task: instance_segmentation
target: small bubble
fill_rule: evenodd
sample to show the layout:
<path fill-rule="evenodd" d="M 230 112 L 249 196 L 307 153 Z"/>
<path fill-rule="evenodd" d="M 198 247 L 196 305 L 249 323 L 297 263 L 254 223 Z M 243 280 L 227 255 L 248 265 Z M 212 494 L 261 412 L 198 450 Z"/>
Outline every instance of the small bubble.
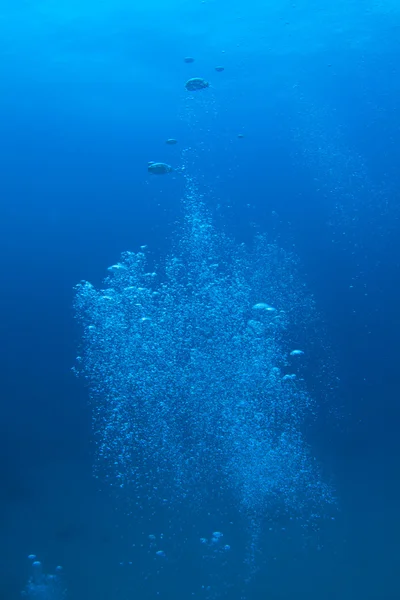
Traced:
<path fill-rule="evenodd" d="M 304 351 L 296 349 L 297 350 L 294 350 L 290 352 L 290 356 L 297 356 L 304 355 Z"/>
<path fill-rule="evenodd" d="M 253 306 L 254 311 L 255 310 L 262 310 L 270 312 L 275 312 L 276 310 L 275 308 L 268 304 L 264 303 L 258 303 Z"/>
<path fill-rule="evenodd" d="M 212 533 L 213 537 L 218 539 L 222 537 L 223 537 L 223 533 L 217 531 Z"/>

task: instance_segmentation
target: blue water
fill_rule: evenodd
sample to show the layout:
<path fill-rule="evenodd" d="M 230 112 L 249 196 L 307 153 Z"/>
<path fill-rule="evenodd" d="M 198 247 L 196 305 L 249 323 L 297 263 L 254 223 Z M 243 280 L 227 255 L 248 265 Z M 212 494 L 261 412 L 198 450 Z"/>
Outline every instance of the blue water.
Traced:
<path fill-rule="evenodd" d="M 394 0 L 319 2 L 192 0 L 154 1 L 150 3 L 33 0 L 0 6 L 0 167 L 1 348 L 0 495 L 1 521 L 0 598 L 13 600 L 25 589 L 30 600 L 70 599 L 195 598 L 394 600 L 400 596 L 397 572 L 399 522 L 398 443 L 399 235 L 399 10 Z M 243 242 L 250 250 L 258 233 L 282 252 L 276 268 L 283 296 L 270 284 L 254 303 L 283 299 L 281 308 L 290 318 L 279 349 L 286 354 L 299 346 L 304 352 L 295 368 L 298 380 L 316 407 L 298 424 L 322 481 L 336 498 L 316 521 L 301 494 L 289 495 L 289 510 L 283 508 L 286 491 L 256 509 L 250 520 L 234 486 L 206 478 L 201 468 L 196 471 L 203 491 L 185 503 L 174 494 L 166 510 L 158 493 L 131 482 L 122 492 L 108 482 L 117 475 L 109 459 L 98 457 L 98 434 L 108 417 L 101 413 L 104 399 L 93 400 L 89 370 L 79 379 L 73 373 L 78 353 L 92 350 L 74 309 L 75 285 L 85 279 L 98 288 L 125 251 L 137 252 L 146 244 L 150 269 L 160 270 L 166 256 L 175 255 L 185 217 L 185 203 L 192 188 L 212 220 L 215 241 L 226 233 L 236 250 Z M 252 481 L 243 461 L 246 435 L 254 417 L 250 410 L 238 435 L 226 426 L 223 440 L 238 441 L 235 468 L 247 483 Z M 168 162 L 176 171 L 158 177 L 147 172 L 148 161 Z M 296 294 L 291 305 L 287 253 L 295 255 Z M 190 77 L 204 77 L 211 87 L 191 94 L 184 87 Z M 43 563 L 44 578 L 26 585 L 32 575 L 31 552 Z M 210 540 L 213 531 L 223 531 L 226 551 Z M 256 520 L 259 533 L 254 554 L 248 545 Z M 111 345 L 100 372 L 112 374 Z M 303 288 L 311 314 L 298 309 Z M 138 463 L 142 480 L 149 481 L 145 462 Z M 190 313 L 182 305 L 183 322 L 190 323 Z M 128 338 L 120 333 L 121 347 L 128 347 Z M 100 425 L 92 420 L 97 409 L 101 412 Z M 282 478 L 292 474 L 283 461 Z M 255 258 L 248 272 L 259 273 Z M 235 307 L 219 323 L 228 324 Z M 218 467 L 216 450 L 209 464 Z M 56 572 L 57 585 L 46 576 Z M 121 373 L 129 363 L 120 358 Z M 183 416 L 193 415 L 187 403 Z"/>

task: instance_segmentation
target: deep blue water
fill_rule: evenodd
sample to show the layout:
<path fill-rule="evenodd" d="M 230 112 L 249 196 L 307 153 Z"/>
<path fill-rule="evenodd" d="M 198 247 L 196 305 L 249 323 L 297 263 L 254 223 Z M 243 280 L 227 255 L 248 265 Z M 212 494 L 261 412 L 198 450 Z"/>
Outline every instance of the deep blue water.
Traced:
<path fill-rule="evenodd" d="M 273 242 L 299 256 L 301 277 L 315 298 L 325 332 L 314 333 L 318 356 L 305 367 L 306 384 L 322 406 L 318 421 L 310 429 L 309 440 L 326 476 L 335 482 L 339 515 L 321 531 L 320 549 L 306 546 L 294 536 L 276 535 L 265 552 L 270 557 L 248 586 L 247 598 L 391 600 L 400 597 L 398 576 L 399 430 L 399 219 L 400 75 L 398 70 L 400 14 L 395 2 L 268 2 L 182 1 L 70 3 L 31 0 L 0 6 L 0 171 L 1 351 L 0 494 L 1 522 L 0 599 L 18 598 L 31 572 L 27 555 L 35 552 L 50 572 L 61 563 L 70 600 L 142 597 L 203 597 L 196 587 L 202 576 L 189 555 L 178 558 L 159 576 L 145 546 L 134 570 L 119 564 L 128 560 L 132 538 L 142 539 L 143 530 L 135 530 L 135 515 L 125 516 L 106 486 L 93 479 L 94 448 L 88 390 L 71 372 L 82 334 L 73 317 L 73 286 L 84 278 L 97 286 L 122 253 L 147 244 L 155 263 L 169 252 L 181 214 L 186 181 L 180 172 L 156 178 L 147 172 L 148 160 L 163 161 L 180 167 L 183 149 L 190 148 L 189 175 L 196 179 L 217 224 L 239 243 L 251 244 L 254 233 L 265 232 Z M 189 101 L 184 82 L 191 76 L 205 77 L 213 86 Z M 239 568 L 234 556 L 221 577 L 230 579 Z M 242 597 L 240 587 L 229 590 L 228 597 Z M 176 147 L 164 144 L 169 136 L 178 139 Z M 192 65 L 182 61 L 188 54 L 196 59 Z M 329 350 L 318 350 L 321 338 Z M 213 69 L 220 64 L 226 68 L 221 74 Z"/>

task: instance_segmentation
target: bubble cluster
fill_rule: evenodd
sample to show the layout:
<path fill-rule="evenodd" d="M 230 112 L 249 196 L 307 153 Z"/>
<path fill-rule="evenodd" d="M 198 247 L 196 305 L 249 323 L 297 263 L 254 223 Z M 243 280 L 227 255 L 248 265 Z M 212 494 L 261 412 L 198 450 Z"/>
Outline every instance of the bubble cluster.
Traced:
<path fill-rule="evenodd" d="M 294 258 L 268 242 L 264 236 L 257 236 L 251 249 L 235 243 L 215 228 L 202 200 L 190 185 L 184 202 L 184 223 L 175 237 L 173 251 L 157 273 L 151 268 L 145 251 L 123 253 L 117 269 L 113 266 L 100 291 L 86 281 L 76 286 L 75 313 L 83 328 L 82 351 L 75 370 L 87 379 L 93 406 L 98 473 L 114 486 L 129 488 L 139 504 L 143 498 L 161 505 L 200 504 L 214 493 L 230 495 L 239 514 L 261 520 L 265 514 L 284 509 L 295 515 L 311 514 L 314 509 L 332 501 L 331 489 L 321 480 L 316 463 L 303 437 L 303 421 L 315 408 L 301 378 L 287 377 L 292 329 L 305 326 L 313 310 L 313 303 L 298 280 Z"/>
<path fill-rule="evenodd" d="M 31 554 L 27 557 L 32 561 L 32 574 L 25 588 L 22 592 L 22 596 L 27 600 L 65 600 L 66 596 L 66 592 L 61 577 L 62 567 L 58 566 L 57 565 L 55 574 L 46 574 L 43 570 L 42 563 L 36 559 L 36 555 Z"/>

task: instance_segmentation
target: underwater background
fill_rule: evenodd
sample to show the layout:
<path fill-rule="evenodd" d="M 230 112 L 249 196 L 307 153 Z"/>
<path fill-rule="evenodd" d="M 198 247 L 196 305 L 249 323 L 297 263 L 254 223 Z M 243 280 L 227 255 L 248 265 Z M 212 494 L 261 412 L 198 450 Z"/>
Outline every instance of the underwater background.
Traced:
<path fill-rule="evenodd" d="M 150 2 L 17 0 L 0 4 L 1 357 L 0 484 L 0 600 L 19 598 L 33 572 L 28 556 L 35 553 L 47 574 L 63 566 L 60 582 L 41 575 L 25 588 L 28 599 L 207 598 L 335 599 L 392 600 L 399 598 L 399 378 L 400 124 L 399 105 L 400 9 L 394 0 L 320 1 L 156 0 Z M 177 252 L 185 224 L 200 223 L 200 237 L 212 220 L 213 251 L 225 265 L 232 261 L 228 299 L 239 293 L 232 281 L 248 281 L 249 314 L 257 302 L 291 316 L 292 302 L 296 323 L 281 328 L 271 364 L 264 346 L 266 370 L 283 363 L 282 377 L 296 375 L 301 385 L 287 396 L 287 416 L 296 411 L 296 398 L 312 397 L 315 407 L 297 424 L 319 472 L 314 487 L 328 485 L 332 497 L 317 517 L 300 489 L 292 493 L 293 465 L 276 456 L 280 487 L 269 500 L 253 506 L 248 526 L 248 511 L 222 481 L 233 473 L 258 491 L 249 466 L 259 455 L 244 443 L 253 431 L 252 397 L 248 397 L 248 418 L 236 429 L 222 425 L 221 446 L 215 440 L 222 424 L 208 424 L 206 410 L 196 408 L 215 454 L 195 472 L 206 487 L 199 493 L 171 493 L 167 513 L 157 509 L 156 473 L 152 470 L 152 498 L 148 497 L 146 464 L 158 461 L 157 443 L 141 461 L 131 457 L 125 474 L 138 467 L 138 480 L 121 489 L 112 484 L 114 457 L 102 456 L 96 436 L 113 426 L 102 408 L 101 383 L 115 376 L 114 389 L 131 373 L 129 340 L 113 323 L 113 308 L 103 317 L 94 299 L 82 318 L 74 287 L 83 279 L 99 290 L 124 251 L 148 252 L 151 272 Z M 242 316 L 221 294 L 215 299 L 221 332 L 201 331 L 219 351 L 204 367 L 204 385 L 223 384 L 219 370 L 211 381 L 210 368 L 234 352 L 221 329 Z M 76 356 L 99 352 L 82 332 L 94 315 L 115 337 L 101 339 L 102 363 L 89 358 L 82 377 L 75 377 Z M 213 277 L 200 258 L 196 267 L 186 266 L 201 294 Z M 225 441 L 235 447 L 231 470 L 217 458 Z M 229 394 L 233 379 L 226 379 L 227 400 L 220 417 L 236 424 Z M 277 251 L 258 255 L 253 242 L 261 234 Z M 194 311 L 190 301 L 177 305 L 186 330 Z M 243 313 L 242 344 L 257 328 L 253 319 Z M 192 77 L 202 77 L 210 86 L 191 92 L 184 84 Z M 173 171 L 158 175 L 148 171 L 150 160 L 170 165 Z M 177 339 L 166 326 L 161 333 L 166 355 Z M 252 297 L 252 277 L 266 280 L 262 297 Z M 255 372 L 237 362 L 236 367 L 251 388 Z M 146 390 L 154 389 L 154 403 L 166 383 L 146 379 Z M 257 520 L 257 547 L 248 551 L 248 532 Z M 173 273 L 167 283 L 171 299 L 181 280 Z M 180 414 L 184 423 L 197 414 L 189 403 Z M 113 363 L 110 355 L 117 346 L 127 350 Z M 137 356 L 147 362 L 138 332 Z M 271 475 L 258 479 L 267 490 Z M 223 549 L 213 532 L 223 532 Z M 145 432 L 146 409 L 139 430 Z M 241 244 L 251 250 L 243 259 Z M 298 347 L 305 355 L 289 355 Z"/>

